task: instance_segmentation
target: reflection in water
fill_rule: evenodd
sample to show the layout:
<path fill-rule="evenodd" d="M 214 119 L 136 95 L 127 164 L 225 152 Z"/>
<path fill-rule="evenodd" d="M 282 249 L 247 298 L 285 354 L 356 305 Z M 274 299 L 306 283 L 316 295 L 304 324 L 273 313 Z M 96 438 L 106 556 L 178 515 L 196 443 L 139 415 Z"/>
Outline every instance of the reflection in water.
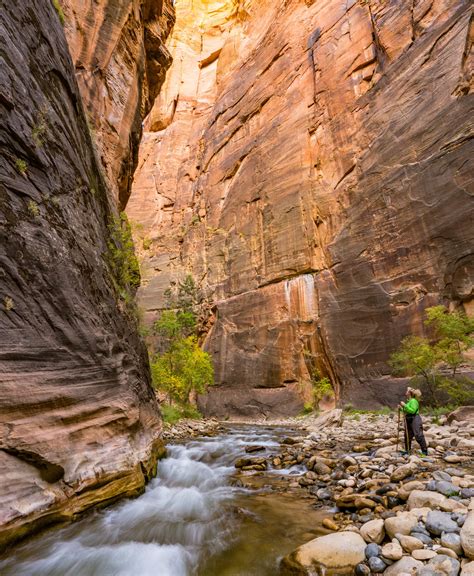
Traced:
<path fill-rule="evenodd" d="M 185 445 L 169 446 L 169 457 L 159 463 L 159 475 L 151 482 L 142 496 L 95 514 L 63 529 L 51 531 L 43 536 L 20 546 L 12 557 L 0 561 L 0 573 L 5 576 L 191 576 L 257 576 L 274 575 L 279 557 L 318 533 L 321 517 L 307 502 L 268 490 L 250 490 L 229 485 L 230 476 L 235 472 L 233 465 L 235 459 L 245 454 L 244 447 L 256 443 L 277 450 L 279 436 L 289 434 L 287 429 L 251 426 L 231 427 L 226 434 L 213 438 L 189 442 Z M 267 485 L 278 481 L 277 474 L 268 474 L 265 478 Z"/>

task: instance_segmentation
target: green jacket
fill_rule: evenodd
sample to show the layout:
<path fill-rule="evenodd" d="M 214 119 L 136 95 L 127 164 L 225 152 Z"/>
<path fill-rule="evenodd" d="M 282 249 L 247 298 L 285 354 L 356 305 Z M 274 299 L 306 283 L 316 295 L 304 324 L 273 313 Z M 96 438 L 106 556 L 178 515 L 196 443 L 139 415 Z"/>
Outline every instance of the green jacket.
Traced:
<path fill-rule="evenodd" d="M 413 415 L 418 414 L 419 410 L 419 403 L 417 399 L 416 398 L 412 398 L 403 406 L 403 410 L 406 414 Z"/>

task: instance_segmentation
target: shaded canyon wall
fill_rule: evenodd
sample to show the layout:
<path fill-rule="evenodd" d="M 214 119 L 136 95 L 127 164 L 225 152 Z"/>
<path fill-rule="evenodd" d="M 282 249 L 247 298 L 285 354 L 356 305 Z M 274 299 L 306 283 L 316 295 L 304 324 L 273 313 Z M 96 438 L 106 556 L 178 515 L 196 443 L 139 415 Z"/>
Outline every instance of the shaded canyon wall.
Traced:
<path fill-rule="evenodd" d="M 50 0 L 1 3 L 0 13 L 0 261 L 0 547 L 49 523 L 67 520 L 94 504 L 110 502 L 119 496 L 136 494 L 151 476 L 162 450 L 160 414 L 150 380 L 146 349 L 138 334 L 136 316 L 120 295 L 110 259 L 110 226 L 117 212 L 112 192 L 107 188 L 83 107 L 73 64 L 60 20 Z M 120 70 L 117 60 L 123 42 L 109 28 L 111 46 L 99 45 Z M 117 124 L 135 123 L 133 107 L 116 108 Z M 130 70 L 145 69 L 144 52 L 139 50 L 128 54 Z M 124 103 L 132 98 L 127 92 L 128 80 L 117 75 L 117 99 Z M 114 105 L 110 101 L 105 116 L 86 99 L 86 103 L 104 122 Z M 145 35 L 140 19 L 134 21 L 136 35 Z M 143 100 L 133 85 L 133 101 Z M 128 137 L 120 153 L 127 154 Z"/>
<path fill-rule="evenodd" d="M 205 413 L 221 415 L 229 412 L 250 414 L 293 413 L 301 408 L 301 393 L 315 371 L 331 376 L 340 397 L 353 403 L 376 402 L 391 392 L 387 359 L 406 333 L 423 331 L 422 314 L 426 307 L 442 301 L 472 309 L 474 268 L 472 43 L 473 27 L 470 2 L 462 0 L 375 1 L 296 0 L 176 1 L 177 23 L 167 45 L 174 59 L 163 88 L 146 122 L 138 167 L 127 212 L 141 227 L 136 236 L 144 272 L 140 300 L 150 323 L 163 306 L 163 290 L 190 270 L 215 308 L 206 344 L 215 361 L 217 385 L 202 402 Z"/>
<path fill-rule="evenodd" d="M 142 121 L 148 112 L 165 78 L 166 71 L 171 63 L 171 57 L 164 43 L 174 23 L 174 11 L 171 0 L 60 0 L 64 14 L 64 27 L 89 123 L 107 180 L 114 197 L 119 199 L 121 207 L 126 205 L 138 155 L 138 149 L 142 131 Z"/>

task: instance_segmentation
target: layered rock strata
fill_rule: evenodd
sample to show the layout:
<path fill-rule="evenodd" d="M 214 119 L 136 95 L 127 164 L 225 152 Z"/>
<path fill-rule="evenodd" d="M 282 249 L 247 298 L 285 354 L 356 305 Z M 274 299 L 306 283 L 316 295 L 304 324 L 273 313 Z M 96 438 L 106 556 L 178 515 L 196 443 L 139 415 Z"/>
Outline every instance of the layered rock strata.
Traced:
<path fill-rule="evenodd" d="M 144 226 L 138 234 L 145 278 L 140 298 L 150 322 L 163 305 L 163 289 L 190 269 L 214 305 L 214 323 L 206 344 L 214 358 L 218 385 L 205 401 L 207 413 L 290 411 L 301 405 L 300 390 L 317 372 L 331 376 L 339 398 L 377 401 L 377 389 L 387 388 L 388 357 L 406 333 L 423 331 L 422 310 L 441 300 L 473 309 L 474 249 L 472 158 L 472 23 L 470 3 L 464 0 L 380 2 L 373 0 L 347 2 L 286 0 L 202 1 L 178 0 L 176 25 L 168 45 L 174 61 L 163 89 L 148 118 L 136 178 L 128 208 L 129 216 Z M 368 381 L 378 382 L 370 399 L 365 392 Z"/>
<path fill-rule="evenodd" d="M 94 504 L 110 502 L 119 496 L 137 493 L 152 474 L 163 447 L 160 439 L 161 425 L 156 399 L 150 385 L 147 353 L 137 333 L 137 323 L 119 293 L 111 252 L 120 254 L 121 244 L 114 246 L 110 233 L 116 211 L 112 206 L 95 153 L 63 28 L 50 0 L 30 0 L 26 2 L 3 2 L 0 8 L 0 148 L 0 548 L 42 526 L 71 518 Z"/>
<path fill-rule="evenodd" d="M 174 23 L 174 9 L 171 0 L 61 0 L 64 17 L 64 26 L 89 122 L 110 188 L 123 207 L 128 199 L 130 187 L 138 156 L 138 148 L 142 132 L 142 120 L 148 112 L 164 80 L 167 69 L 171 63 L 171 57 L 164 43 Z"/>

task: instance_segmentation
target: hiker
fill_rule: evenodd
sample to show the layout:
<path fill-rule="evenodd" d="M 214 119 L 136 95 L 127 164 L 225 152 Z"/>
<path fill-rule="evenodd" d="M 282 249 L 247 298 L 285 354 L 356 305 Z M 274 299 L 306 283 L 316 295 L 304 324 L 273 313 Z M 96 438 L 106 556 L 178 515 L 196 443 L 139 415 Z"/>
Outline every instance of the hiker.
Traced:
<path fill-rule="evenodd" d="M 420 390 L 408 387 L 406 392 L 407 402 L 401 402 L 399 408 L 403 410 L 405 417 L 405 447 L 406 453 L 410 453 L 411 445 L 414 436 L 420 447 L 423 455 L 428 455 L 428 451 L 426 441 L 423 432 L 422 420 L 419 414 L 419 400 L 422 394 Z"/>

